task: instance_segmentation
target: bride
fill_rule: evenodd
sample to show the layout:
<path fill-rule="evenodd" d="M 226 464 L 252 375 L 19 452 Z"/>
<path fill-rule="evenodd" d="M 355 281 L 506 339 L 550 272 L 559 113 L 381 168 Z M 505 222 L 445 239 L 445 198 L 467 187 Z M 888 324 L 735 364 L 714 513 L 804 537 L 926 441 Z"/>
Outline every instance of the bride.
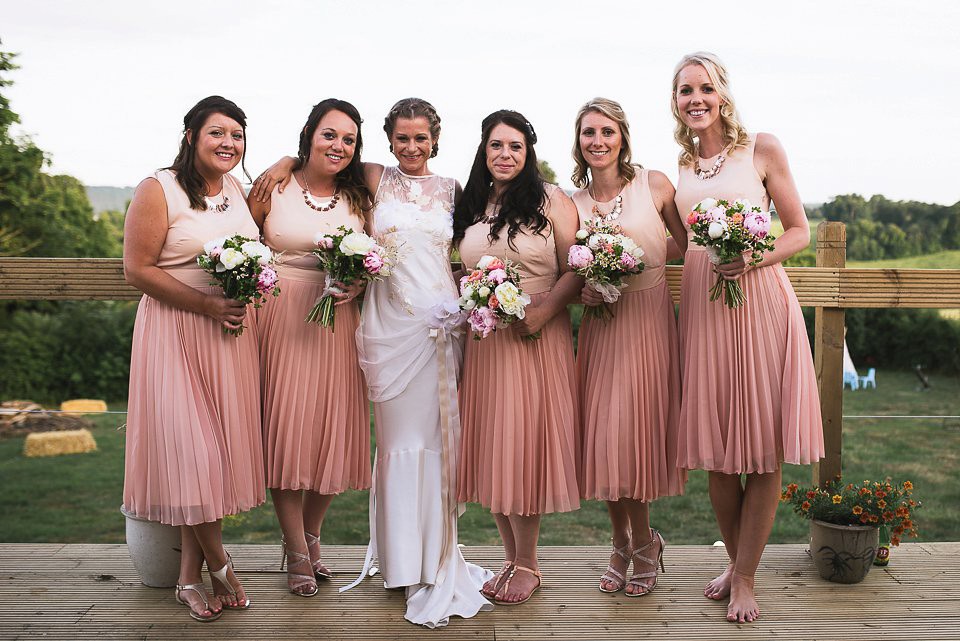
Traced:
<path fill-rule="evenodd" d="M 406 98 L 393 105 L 383 124 L 398 167 L 365 164 L 366 182 L 376 196 L 370 231 L 380 244 L 397 253 L 398 259 L 388 278 L 368 284 L 357 339 L 360 361 L 373 403 L 377 446 L 370 506 L 370 541 L 362 575 L 342 592 L 360 583 L 376 557 L 386 588 L 406 587 L 407 620 L 430 627 L 445 626 L 452 614 L 466 618 L 493 607 L 478 591 L 492 573 L 465 561 L 457 545 L 457 518 L 463 507 L 456 502 L 456 474 L 460 429 L 456 384 L 463 351 L 456 286 L 450 267 L 453 207 L 460 188 L 456 181 L 429 173 L 428 159 L 437 155 L 441 121 L 432 105 L 422 99 Z M 255 188 L 268 191 L 289 165 L 286 159 L 260 179 Z"/>

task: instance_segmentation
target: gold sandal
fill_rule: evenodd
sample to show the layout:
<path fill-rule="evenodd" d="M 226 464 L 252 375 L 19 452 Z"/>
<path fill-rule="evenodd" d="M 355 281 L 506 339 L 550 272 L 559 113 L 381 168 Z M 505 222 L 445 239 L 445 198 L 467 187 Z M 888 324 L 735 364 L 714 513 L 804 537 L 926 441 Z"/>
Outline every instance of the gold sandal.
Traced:
<path fill-rule="evenodd" d="M 492 592 L 482 588 L 481 592 L 486 598 L 494 599 L 501 588 L 505 579 L 512 569 L 514 565 L 512 561 L 504 561 L 500 570 L 491 578 L 494 582 Z"/>
<path fill-rule="evenodd" d="M 527 567 L 514 564 L 506 580 L 498 593 L 503 592 L 504 596 L 509 590 L 510 583 L 518 571 L 524 571 L 530 573 L 538 579 L 538 583 L 530 592 L 526 597 L 518 601 L 506 601 L 499 598 L 494 598 L 496 604 L 503 605 L 520 605 L 530 600 L 534 594 L 539 590 L 542 585 L 542 577 L 539 571 Z"/>

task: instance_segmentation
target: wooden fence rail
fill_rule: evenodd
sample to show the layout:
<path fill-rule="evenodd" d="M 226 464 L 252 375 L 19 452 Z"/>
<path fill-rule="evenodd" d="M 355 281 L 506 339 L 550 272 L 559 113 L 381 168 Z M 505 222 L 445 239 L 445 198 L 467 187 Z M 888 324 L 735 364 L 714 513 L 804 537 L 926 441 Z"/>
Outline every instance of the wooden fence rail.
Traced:
<path fill-rule="evenodd" d="M 817 267 L 787 267 L 786 271 L 801 305 L 816 308 L 815 361 L 819 385 L 827 456 L 814 470 L 814 481 L 827 481 L 841 472 L 842 370 L 844 308 L 960 308 L 960 270 L 845 268 L 845 227 L 842 223 L 826 222 L 819 225 L 817 231 Z M 38 258 L 0 257 L 0 300 L 138 300 L 142 294 L 124 280 L 121 258 Z M 678 302 L 682 267 L 667 266 L 667 278 L 674 300 Z"/>

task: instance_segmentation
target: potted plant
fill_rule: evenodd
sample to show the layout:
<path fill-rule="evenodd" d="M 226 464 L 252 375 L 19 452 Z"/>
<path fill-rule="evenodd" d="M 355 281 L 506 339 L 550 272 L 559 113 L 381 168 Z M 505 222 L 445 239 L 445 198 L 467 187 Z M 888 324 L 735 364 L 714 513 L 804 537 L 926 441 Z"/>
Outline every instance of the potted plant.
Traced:
<path fill-rule="evenodd" d="M 181 552 L 181 537 L 180 528 L 141 518 L 129 512 L 121 505 L 121 512 L 125 518 L 127 547 L 133 563 L 142 583 L 150 587 L 173 587 L 178 581 Z"/>
<path fill-rule="evenodd" d="M 889 479 L 882 482 L 865 480 L 860 484 L 849 483 L 844 485 L 839 478 L 822 487 L 801 487 L 793 483 L 786 486 L 781 495 L 781 500 L 790 503 L 796 513 L 811 520 L 811 536 L 810 551 L 820 576 L 830 581 L 845 583 L 856 583 L 863 580 L 872 565 L 877 553 L 880 525 L 885 526 L 890 533 L 890 545 L 897 546 L 904 535 L 917 537 L 917 527 L 912 514 L 921 504 L 912 497 L 913 485 L 909 480 L 894 486 Z"/>

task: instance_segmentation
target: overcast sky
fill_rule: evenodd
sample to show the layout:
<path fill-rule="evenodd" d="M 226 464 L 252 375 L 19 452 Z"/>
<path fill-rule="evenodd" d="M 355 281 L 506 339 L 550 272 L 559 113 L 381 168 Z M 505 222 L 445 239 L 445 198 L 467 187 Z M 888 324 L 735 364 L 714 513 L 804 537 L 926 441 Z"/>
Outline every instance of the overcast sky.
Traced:
<path fill-rule="evenodd" d="M 365 160 L 392 163 L 381 127 L 386 110 L 399 98 L 418 95 L 433 102 L 443 119 L 440 156 L 431 162 L 432 171 L 465 180 L 479 140 L 479 122 L 489 112 L 504 107 L 521 110 L 536 127 L 540 140 L 537 149 L 569 188 L 574 114 L 585 100 L 600 95 L 621 101 L 631 122 L 636 160 L 675 179 L 677 150 L 669 104 L 673 66 L 685 52 L 710 49 L 726 61 L 739 108 L 749 130 L 776 133 L 786 149 L 804 202 L 820 202 L 848 192 L 952 204 L 960 199 L 956 114 L 960 104 L 960 2 L 820 1 L 681 2 L 522 0 L 388 2 L 379 0 L 273 1 L 0 0 L 2 50 L 18 53 L 13 86 L 3 89 L 23 121 L 18 131 L 29 134 L 52 157 L 52 171 L 73 174 L 89 185 L 134 185 L 155 168 L 170 164 L 176 152 L 183 114 L 201 97 L 219 93 L 237 102 L 248 115 L 248 170 L 255 176 L 280 155 L 294 152 L 299 131 L 312 105 L 327 96 L 353 101 L 364 117 Z"/>

